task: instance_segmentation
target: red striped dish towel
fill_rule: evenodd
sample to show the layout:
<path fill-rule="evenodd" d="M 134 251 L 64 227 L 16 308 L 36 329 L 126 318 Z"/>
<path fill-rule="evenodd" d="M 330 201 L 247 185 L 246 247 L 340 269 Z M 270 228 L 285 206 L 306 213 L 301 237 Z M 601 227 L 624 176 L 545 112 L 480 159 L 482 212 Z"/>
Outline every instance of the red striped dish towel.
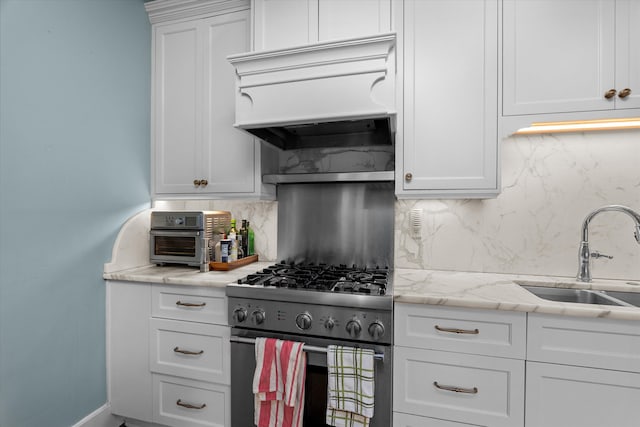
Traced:
<path fill-rule="evenodd" d="M 326 424 L 338 427 L 368 427 L 374 412 L 374 350 L 339 346 L 328 346 L 327 358 L 328 378 L 328 395 Z"/>
<path fill-rule="evenodd" d="M 302 427 L 304 407 L 304 386 L 306 371 L 306 355 L 303 350 L 303 343 L 279 340 L 271 338 L 257 338 L 255 344 L 256 368 L 253 381 L 254 403 L 254 422 L 257 427 Z"/>

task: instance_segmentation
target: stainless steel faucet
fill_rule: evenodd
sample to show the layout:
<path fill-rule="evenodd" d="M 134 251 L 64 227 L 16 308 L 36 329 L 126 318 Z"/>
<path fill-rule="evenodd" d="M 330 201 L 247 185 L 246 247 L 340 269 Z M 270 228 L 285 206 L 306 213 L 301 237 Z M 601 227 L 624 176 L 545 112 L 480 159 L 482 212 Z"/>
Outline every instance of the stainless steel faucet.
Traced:
<path fill-rule="evenodd" d="M 588 227 L 591 220 L 600 213 L 610 211 L 622 212 L 628 215 L 634 220 L 635 224 L 634 236 L 639 245 L 640 243 L 640 214 L 625 206 L 619 205 L 607 205 L 595 210 L 585 217 L 582 227 L 582 239 L 579 250 L 579 268 L 577 278 L 580 281 L 587 282 L 591 282 L 590 261 L 591 258 L 601 258 L 599 257 L 614 258 L 610 256 L 601 254 L 596 251 L 592 253 L 589 248 L 588 233 Z"/>

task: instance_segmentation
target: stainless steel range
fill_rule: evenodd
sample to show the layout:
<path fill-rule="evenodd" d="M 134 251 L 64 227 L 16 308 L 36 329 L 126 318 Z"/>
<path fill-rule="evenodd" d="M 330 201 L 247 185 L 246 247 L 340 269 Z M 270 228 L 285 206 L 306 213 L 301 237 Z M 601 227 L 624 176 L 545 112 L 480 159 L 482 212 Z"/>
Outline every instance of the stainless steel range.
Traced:
<path fill-rule="evenodd" d="M 375 355 L 375 408 L 370 427 L 388 427 L 392 425 L 392 306 L 392 286 L 393 208 L 394 204 L 393 183 L 382 183 L 298 184 L 278 187 L 278 253 L 284 260 L 227 286 L 229 321 L 231 327 L 232 423 L 234 427 L 247 427 L 253 425 L 252 389 L 252 381 L 255 368 L 254 340 L 258 337 L 269 337 L 304 342 L 307 355 L 307 371 L 304 427 L 324 427 L 327 396 L 326 348 L 331 344 L 374 349 Z"/>

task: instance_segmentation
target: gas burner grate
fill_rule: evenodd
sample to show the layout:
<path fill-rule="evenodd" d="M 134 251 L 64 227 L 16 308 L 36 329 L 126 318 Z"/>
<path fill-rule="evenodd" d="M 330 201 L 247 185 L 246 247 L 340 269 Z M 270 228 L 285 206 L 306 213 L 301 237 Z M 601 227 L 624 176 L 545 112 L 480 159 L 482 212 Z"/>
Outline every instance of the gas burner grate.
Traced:
<path fill-rule="evenodd" d="M 387 267 L 381 268 L 377 266 L 373 268 L 341 265 L 335 265 L 304 263 L 298 264 L 282 262 L 265 268 L 261 271 L 238 280 L 238 284 L 244 284 L 254 286 L 309 290 L 340 293 L 350 293 L 366 295 L 385 295 L 389 271 Z"/>

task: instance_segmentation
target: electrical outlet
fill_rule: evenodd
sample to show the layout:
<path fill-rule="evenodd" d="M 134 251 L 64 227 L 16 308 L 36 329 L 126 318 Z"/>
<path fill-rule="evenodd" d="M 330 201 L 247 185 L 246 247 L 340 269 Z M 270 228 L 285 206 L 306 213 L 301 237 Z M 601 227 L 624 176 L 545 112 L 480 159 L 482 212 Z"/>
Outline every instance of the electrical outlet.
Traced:
<path fill-rule="evenodd" d="M 409 220 L 409 225 L 411 237 L 415 239 L 421 239 L 423 210 L 419 208 L 415 208 L 410 211 Z"/>

